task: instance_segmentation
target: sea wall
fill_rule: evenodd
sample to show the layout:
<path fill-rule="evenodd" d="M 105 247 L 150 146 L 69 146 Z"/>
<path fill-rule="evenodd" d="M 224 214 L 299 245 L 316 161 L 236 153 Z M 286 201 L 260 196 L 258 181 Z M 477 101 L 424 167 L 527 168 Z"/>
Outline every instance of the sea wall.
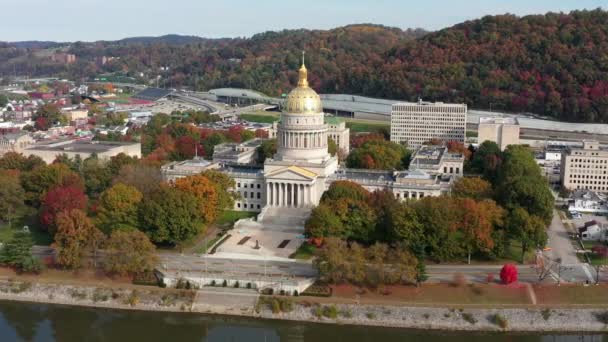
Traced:
<path fill-rule="evenodd" d="M 286 312 L 273 313 L 271 305 L 261 304 L 249 310 L 237 310 L 219 305 L 204 305 L 204 298 L 196 298 L 196 291 L 168 289 L 150 287 L 70 285 L 46 283 L 35 283 L 9 280 L 0 282 L 0 300 L 31 302 L 119 309 L 154 311 L 186 312 L 246 316 L 257 318 L 312 322 L 331 324 L 344 324 L 395 327 L 418 329 L 480 331 L 589 332 L 608 332 L 608 308 L 507 308 L 499 309 L 473 308 L 453 306 L 442 308 L 377 305 L 331 304 L 320 305 L 302 301 L 298 303 L 290 297 L 281 297 L 292 304 Z"/>

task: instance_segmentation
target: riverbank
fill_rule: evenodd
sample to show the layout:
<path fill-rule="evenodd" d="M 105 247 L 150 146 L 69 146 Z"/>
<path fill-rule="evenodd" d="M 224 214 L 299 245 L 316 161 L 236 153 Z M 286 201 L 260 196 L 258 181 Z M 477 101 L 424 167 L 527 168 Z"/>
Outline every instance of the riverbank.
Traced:
<path fill-rule="evenodd" d="M 296 301 L 291 297 L 281 297 L 280 301 L 288 304 L 280 306 L 278 310 L 271 305 L 272 299 L 255 304 L 257 295 L 243 291 L 233 294 L 225 290 L 217 292 L 230 297 L 247 295 L 250 299 L 238 299 L 230 305 L 219 302 L 210 303 L 209 291 L 178 290 L 139 286 L 110 287 L 102 286 L 43 283 L 9 279 L 0 281 L 0 300 L 105 308 L 112 309 L 216 314 L 246 317 L 331 324 L 377 326 L 419 329 L 470 331 L 565 332 L 608 332 L 608 309 L 600 308 L 542 308 L 530 307 L 494 309 L 451 306 L 446 308 L 436 307 L 385 305 L 316 303 L 312 297 L 310 301 L 302 297 Z"/>

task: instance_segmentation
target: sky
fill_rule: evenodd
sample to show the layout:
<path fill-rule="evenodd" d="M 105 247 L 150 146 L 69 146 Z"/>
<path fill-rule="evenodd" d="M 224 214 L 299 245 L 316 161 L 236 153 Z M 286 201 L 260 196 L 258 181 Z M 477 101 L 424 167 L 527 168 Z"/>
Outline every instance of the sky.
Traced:
<path fill-rule="evenodd" d="M 0 41 L 44 40 L 61 41 L 83 41 L 112 40 L 136 36 L 156 36 L 173 33 L 213 38 L 222 37 L 247 37 L 263 31 L 301 28 L 314 29 L 327 29 L 355 23 L 371 23 L 404 28 L 423 28 L 429 30 L 436 30 L 486 15 L 510 13 L 519 15 L 538 14 L 549 12 L 568 12 L 575 9 L 594 9 L 600 7 L 608 10 L 608 0 L 373 0 L 147 0 L 2 0 L 2 19 L 0 23 Z"/>

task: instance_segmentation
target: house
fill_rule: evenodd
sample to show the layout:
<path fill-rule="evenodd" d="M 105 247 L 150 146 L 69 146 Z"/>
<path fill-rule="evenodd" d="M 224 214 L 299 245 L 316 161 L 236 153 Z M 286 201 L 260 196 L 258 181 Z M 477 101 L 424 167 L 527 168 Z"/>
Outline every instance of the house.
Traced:
<path fill-rule="evenodd" d="M 577 190 L 572 193 L 568 208 L 569 212 L 593 213 L 596 214 L 608 214 L 608 205 L 605 197 L 595 192 L 587 190 Z"/>
<path fill-rule="evenodd" d="M 605 224 L 601 224 L 594 220 L 592 221 L 586 222 L 584 226 L 579 228 L 578 230 L 580 238 L 585 241 L 608 241 L 608 228 Z"/>

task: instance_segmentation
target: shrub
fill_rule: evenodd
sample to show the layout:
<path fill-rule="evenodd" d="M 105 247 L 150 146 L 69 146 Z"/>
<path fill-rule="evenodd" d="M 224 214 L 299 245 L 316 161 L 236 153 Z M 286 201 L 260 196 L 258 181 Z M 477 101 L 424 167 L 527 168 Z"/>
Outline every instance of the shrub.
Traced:
<path fill-rule="evenodd" d="M 250 283 L 249 281 L 246 285 L 247 290 L 248 289 L 251 289 L 252 287 L 251 281 Z"/>
<path fill-rule="evenodd" d="M 140 300 L 137 290 L 133 290 L 129 296 L 125 301 L 125 304 L 127 304 L 133 307 L 137 305 L 138 304 Z"/>
<path fill-rule="evenodd" d="M 216 285 L 216 281 L 214 280 L 211 281 L 211 286 L 215 287 Z"/>
<path fill-rule="evenodd" d="M 331 305 L 329 306 L 325 306 L 323 309 L 323 316 L 332 319 L 336 319 L 338 315 L 338 311 L 335 305 Z"/>
<path fill-rule="evenodd" d="M 482 295 L 484 294 L 484 290 L 483 288 L 479 286 L 473 285 L 471 288 L 473 293 L 476 295 Z"/>
<path fill-rule="evenodd" d="M 453 276 L 453 278 L 452 285 L 456 287 L 461 287 L 467 284 L 467 280 L 465 275 L 461 273 L 455 273 Z"/>
<path fill-rule="evenodd" d="M 296 290 L 294 290 L 293 295 L 294 296 L 299 296 L 299 292 Z"/>
<path fill-rule="evenodd" d="M 234 285 L 234 288 L 239 288 L 239 283 L 237 280 Z"/>
<path fill-rule="evenodd" d="M 92 298 L 93 301 L 96 302 L 103 302 L 108 301 L 110 296 L 108 294 L 106 290 L 101 288 L 96 288 L 93 293 Z"/>
<path fill-rule="evenodd" d="M 473 324 L 477 323 L 477 321 L 473 316 L 472 314 L 468 313 L 462 313 L 462 319 L 471 324 Z"/>
<path fill-rule="evenodd" d="M 164 294 L 161 298 L 161 300 L 159 304 L 161 306 L 167 306 L 165 307 L 171 306 L 175 303 L 176 297 L 174 294 Z"/>
<path fill-rule="evenodd" d="M 552 312 L 550 309 L 546 308 L 541 311 L 541 314 L 543 318 L 545 321 L 549 320 L 550 316 L 551 316 Z"/>
<path fill-rule="evenodd" d="M 499 314 L 493 314 L 495 315 L 491 316 L 491 322 L 495 324 L 501 328 L 502 329 L 506 329 L 508 326 L 508 320 L 503 316 Z"/>
<path fill-rule="evenodd" d="M 315 306 L 312 311 L 313 315 L 317 318 L 321 318 L 323 315 L 323 309 L 319 306 Z"/>
<path fill-rule="evenodd" d="M 595 316 L 597 320 L 601 323 L 608 325 L 608 311 L 602 311 L 604 312 L 599 312 L 595 313 Z"/>
<path fill-rule="evenodd" d="M 279 300 L 280 304 L 280 307 L 281 311 L 286 313 L 289 312 L 293 311 L 293 303 L 291 299 L 285 298 L 283 298 Z"/>
<path fill-rule="evenodd" d="M 340 311 L 340 313 L 343 317 L 348 318 L 352 318 L 353 316 L 351 311 L 347 309 Z"/>
<path fill-rule="evenodd" d="M 486 282 L 489 283 L 494 283 L 495 279 L 495 275 L 492 273 L 488 273 L 486 277 Z"/>
<path fill-rule="evenodd" d="M 376 318 L 376 314 L 372 312 L 368 312 L 367 314 L 366 312 L 366 317 L 371 320 L 374 320 Z"/>
<path fill-rule="evenodd" d="M 279 301 L 275 298 L 271 301 L 271 309 L 273 314 L 277 314 L 281 312 L 281 309 Z"/>
<path fill-rule="evenodd" d="M 518 278 L 518 272 L 516 266 L 512 264 L 507 264 L 505 265 L 504 265 L 500 272 L 500 277 L 503 284 L 510 284 L 516 282 Z"/>
<path fill-rule="evenodd" d="M 424 318 L 428 320 L 430 318 L 430 314 L 426 313 L 422 315 L 423 317 Z"/>
<path fill-rule="evenodd" d="M 222 287 L 227 287 L 228 283 L 227 285 L 227 280 L 223 280 L 222 285 Z"/>
<path fill-rule="evenodd" d="M 286 290 L 281 289 L 279 293 L 282 297 L 283 296 L 286 294 L 285 291 Z"/>
<path fill-rule="evenodd" d="M 85 291 L 80 291 L 76 289 L 70 289 L 69 292 L 70 295 L 73 299 L 78 300 L 82 300 L 86 299 L 87 295 Z"/>

